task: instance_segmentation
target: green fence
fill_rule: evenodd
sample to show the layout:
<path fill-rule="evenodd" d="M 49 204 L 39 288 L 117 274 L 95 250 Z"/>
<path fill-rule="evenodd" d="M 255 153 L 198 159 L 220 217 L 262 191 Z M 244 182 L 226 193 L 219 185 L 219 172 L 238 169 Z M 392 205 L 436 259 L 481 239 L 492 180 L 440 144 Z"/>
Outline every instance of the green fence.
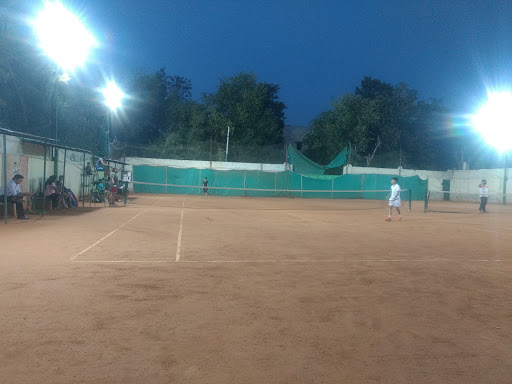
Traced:
<path fill-rule="evenodd" d="M 392 175 L 378 175 L 374 174 L 333 176 L 319 175 L 303 175 L 291 172 L 235 171 L 223 171 L 207 169 L 181 169 L 177 168 L 140 165 L 133 167 L 133 185 L 135 193 L 144 193 L 201 194 L 203 179 L 207 176 L 210 189 L 209 193 L 218 196 L 278 197 L 316 198 L 333 199 L 384 199 L 389 191 Z M 424 201 L 427 193 L 427 180 L 423 180 L 416 176 L 410 177 L 399 177 L 399 183 L 402 189 L 410 190 L 412 200 Z"/>

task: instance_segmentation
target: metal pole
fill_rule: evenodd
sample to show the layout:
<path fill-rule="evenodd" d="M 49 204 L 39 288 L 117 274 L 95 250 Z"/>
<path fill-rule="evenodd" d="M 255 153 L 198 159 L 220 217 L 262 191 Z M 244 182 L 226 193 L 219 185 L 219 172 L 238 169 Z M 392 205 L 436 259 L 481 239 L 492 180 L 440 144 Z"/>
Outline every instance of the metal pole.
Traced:
<path fill-rule="evenodd" d="M 41 216 L 44 216 L 45 206 L 45 199 L 46 179 L 46 173 L 47 153 L 47 145 L 45 141 L 44 146 L 44 160 L 43 179 L 43 202 L 41 212 Z"/>
<path fill-rule="evenodd" d="M 334 195 L 334 179 L 332 179 L 332 186 L 331 199 L 335 198 L 333 197 Z"/>
<path fill-rule="evenodd" d="M 168 185 L 168 168 L 166 165 L 166 193 L 169 193 L 167 183 Z"/>
<path fill-rule="evenodd" d="M 66 163 L 67 151 L 68 150 L 64 149 L 64 154 L 63 171 L 63 175 L 62 173 L 63 178 L 62 185 L 61 184 L 62 190 L 62 194 L 61 198 L 62 200 L 61 207 L 61 211 L 62 209 L 63 211 L 65 202 L 64 197 L 64 191 L 65 179 Z"/>
<path fill-rule="evenodd" d="M 303 187 L 303 177 L 301 174 L 301 199 L 303 196 L 303 191 L 302 193 Z"/>
<path fill-rule="evenodd" d="M 288 146 L 285 142 L 285 170 L 289 170 L 288 159 Z"/>
<path fill-rule="evenodd" d="M 199 169 L 200 173 L 199 171 L 199 180 L 198 195 L 201 195 L 201 179 L 202 181 L 201 174 L 201 169 Z"/>
<path fill-rule="evenodd" d="M 503 188 L 503 205 L 506 205 L 506 201 L 507 183 L 507 161 L 505 156 L 505 166 L 504 171 Z"/>
<path fill-rule="evenodd" d="M 83 164 L 82 177 L 83 175 L 82 182 L 82 197 L 83 207 L 85 207 L 85 191 L 86 173 L 86 155 L 84 151 L 83 156 Z"/>
<path fill-rule="evenodd" d="M 276 197 L 277 183 L 277 173 L 275 173 L 275 180 L 274 193 L 274 197 Z"/>
<path fill-rule="evenodd" d="M 107 117 L 107 159 L 110 159 L 110 127 L 112 116 L 112 110 L 110 109 L 108 114 Z"/>
<path fill-rule="evenodd" d="M 7 214 L 8 216 L 7 207 L 7 157 L 6 153 L 7 149 L 6 142 L 6 134 L 3 134 L 3 181 L 4 211 L 4 221 L 6 225 L 7 223 Z"/>
<path fill-rule="evenodd" d="M 246 194 L 246 170 L 244 170 L 244 197 L 248 196 Z"/>
<path fill-rule="evenodd" d="M 55 98 L 54 107 L 54 134 L 55 144 L 57 144 L 58 136 L 58 82 L 59 84 L 58 75 L 58 67 L 57 65 L 56 72 L 55 86 L 54 93 L 54 100 Z M 56 148 L 54 148 L 55 153 L 54 160 L 54 174 L 57 175 L 58 173 L 58 166 L 59 150 Z"/>
<path fill-rule="evenodd" d="M 212 147 L 213 143 L 212 140 L 213 140 L 211 136 L 210 141 L 210 169 L 212 169 Z"/>
<path fill-rule="evenodd" d="M 289 195 L 290 199 L 292 197 L 291 186 L 291 172 L 290 170 L 286 171 L 288 172 L 288 184 L 287 188 L 289 191 Z"/>
<path fill-rule="evenodd" d="M 128 181 L 126 181 L 125 183 L 124 194 L 123 192 L 124 198 L 124 207 L 126 207 L 127 201 L 128 185 Z"/>
<path fill-rule="evenodd" d="M 228 159 L 229 143 L 230 130 L 230 126 L 228 125 L 227 137 L 226 144 L 226 155 L 225 160 L 227 163 Z"/>

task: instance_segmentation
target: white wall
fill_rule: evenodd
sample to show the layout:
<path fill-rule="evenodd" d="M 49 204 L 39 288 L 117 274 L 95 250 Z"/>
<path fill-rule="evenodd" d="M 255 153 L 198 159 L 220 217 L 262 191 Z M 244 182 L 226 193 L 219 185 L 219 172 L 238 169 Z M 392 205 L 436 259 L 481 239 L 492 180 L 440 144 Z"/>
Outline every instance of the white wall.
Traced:
<path fill-rule="evenodd" d="M 177 160 L 167 159 L 141 158 L 135 157 L 127 157 L 123 161 L 131 165 L 139 165 L 162 166 L 177 168 L 193 168 L 204 169 L 225 170 L 256 170 L 270 172 L 282 172 L 286 171 L 286 164 L 276 164 L 254 163 L 221 162 L 215 161 L 211 162 L 207 161 Z M 126 168 L 128 170 L 132 170 L 127 168 Z"/>
<path fill-rule="evenodd" d="M 344 174 L 377 174 L 409 176 L 419 176 L 420 178 L 428 180 L 428 189 L 435 192 L 442 192 L 442 184 L 443 180 L 450 180 L 450 200 L 466 200 L 475 201 L 479 199 L 479 185 L 482 179 L 486 179 L 489 187 L 490 201 L 498 202 L 502 200 L 504 176 L 504 169 L 459 170 L 435 171 L 399 169 L 364 167 L 356 167 L 349 165 L 344 167 Z M 508 169 L 507 193 L 512 199 L 512 169 Z M 432 198 L 442 199 L 443 195 L 439 193 L 432 194 Z"/>

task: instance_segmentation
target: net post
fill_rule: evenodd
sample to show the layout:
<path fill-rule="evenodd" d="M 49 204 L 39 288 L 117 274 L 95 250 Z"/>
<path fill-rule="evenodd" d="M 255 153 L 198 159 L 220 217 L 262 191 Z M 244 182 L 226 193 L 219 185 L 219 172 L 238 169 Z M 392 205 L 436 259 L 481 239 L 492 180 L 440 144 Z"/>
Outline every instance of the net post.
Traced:
<path fill-rule="evenodd" d="M 170 193 L 168 191 L 167 183 L 168 185 L 168 166 L 166 166 L 166 184 L 165 182 L 166 186 L 166 193 Z"/>
<path fill-rule="evenodd" d="M 334 179 L 332 179 L 331 192 L 331 199 L 333 199 L 334 191 Z"/>
<path fill-rule="evenodd" d="M 428 211 L 428 203 L 430 192 L 431 191 L 427 190 L 425 195 L 424 208 L 424 213 L 427 213 Z"/>
<path fill-rule="evenodd" d="M 244 170 L 244 197 L 247 197 L 246 190 L 246 170 Z"/>
<path fill-rule="evenodd" d="M 276 197 L 277 181 L 277 172 L 275 172 L 275 176 L 274 191 L 274 197 Z"/>
<path fill-rule="evenodd" d="M 199 169 L 199 178 L 198 191 L 198 195 L 201 195 L 201 179 L 202 181 L 201 176 L 201 169 Z"/>
<path fill-rule="evenodd" d="M 303 189 L 303 176 L 301 173 L 301 198 L 303 198 L 303 191 L 302 193 Z"/>
<path fill-rule="evenodd" d="M 413 190 L 409 189 L 408 188 L 409 206 L 408 212 L 411 212 L 412 208 L 412 191 Z"/>

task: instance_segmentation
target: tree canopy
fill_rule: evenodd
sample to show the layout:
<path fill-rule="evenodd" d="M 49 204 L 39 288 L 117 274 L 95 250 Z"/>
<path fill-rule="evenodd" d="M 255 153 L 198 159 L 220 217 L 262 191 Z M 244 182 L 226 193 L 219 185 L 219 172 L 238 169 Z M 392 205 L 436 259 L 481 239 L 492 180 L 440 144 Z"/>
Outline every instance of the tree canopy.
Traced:
<path fill-rule="evenodd" d="M 454 149 L 457 143 L 453 138 L 447 136 L 444 130 L 448 111 L 440 100 L 423 101 L 418 98 L 418 93 L 402 82 L 395 86 L 370 77 L 364 77 L 354 93 L 343 96 L 333 101 L 331 109 L 322 113 L 312 121 L 312 132 L 305 139 L 307 156 L 320 163 L 327 163 L 346 146 L 352 146 L 352 162 L 358 165 L 370 165 L 386 167 L 396 167 L 400 165 L 410 168 L 446 169 L 454 163 Z"/>

